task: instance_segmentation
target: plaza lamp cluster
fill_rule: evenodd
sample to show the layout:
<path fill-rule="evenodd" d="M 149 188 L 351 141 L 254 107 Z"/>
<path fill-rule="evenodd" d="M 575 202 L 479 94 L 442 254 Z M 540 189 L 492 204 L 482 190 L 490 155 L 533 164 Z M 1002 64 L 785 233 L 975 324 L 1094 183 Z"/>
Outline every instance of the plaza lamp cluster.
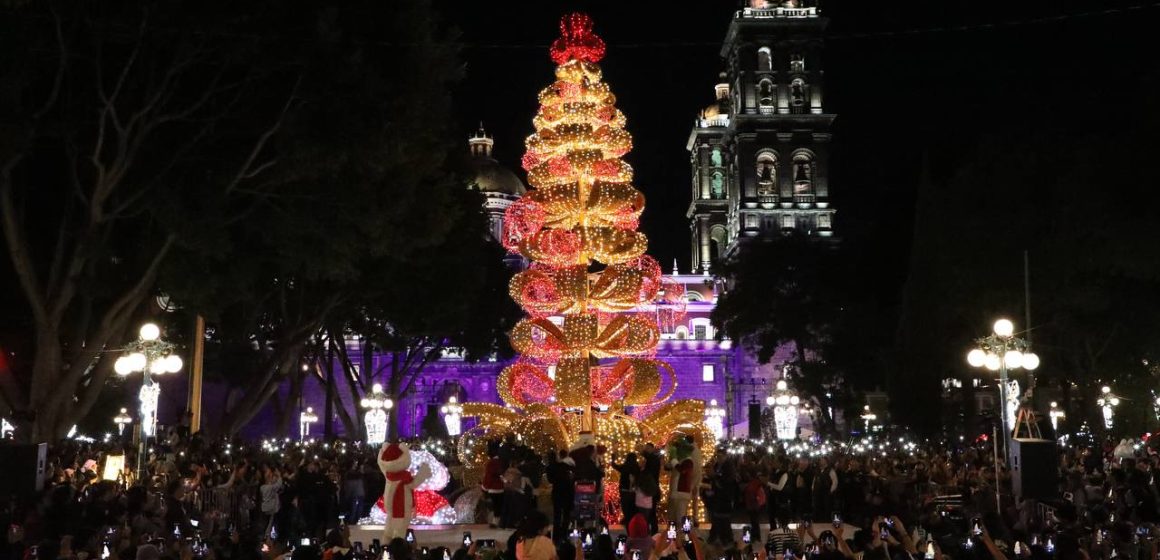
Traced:
<path fill-rule="evenodd" d="M 142 373 L 142 386 L 139 392 L 139 425 L 140 433 L 137 471 L 139 476 L 143 474 L 145 457 L 146 439 L 156 436 L 157 415 L 161 385 L 155 382 L 153 376 L 180 372 L 183 366 L 182 358 L 175 353 L 176 346 L 160 338 L 161 330 L 155 323 L 146 323 L 138 330 L 138 339 L 120 350 L 122 354 L 114 363 L 114 372 L 122 378 L 136 372 Z"/>
<path fill-rule="evenodd" d="M 1102 386 L 1100 397 L 1096 399 L 1096 404 L 1100 407 L 1105 429 L 1111 430 L 1114 425 L 1115 408 L 1119 406 L 1121 398 L 1114 393 L 1109 386 Z"/>
<path fill-rule="evenodd" d="M 967 361 L 973 367 L 999 372 L 1000 406 L 1006 408 L 1009 400 L 1016 400 L 1018 396 L 1009 397 L 1008 391 L 1009 387 L 1008 370 L 1021 368 L 1033 372 L 1040 364 L 1039 356 L 1030 351 L 1030 342 L 1014 335 L 1014 325 L 1009 319 L 998 319 L 993 325 L 992 334 L 975 340 L 976 347 L 968 352 Z M 1000 414 L 1002 422 L 1003 442 L 1003 456 L 1008 457 L 1011 447 L 1010 442 L 1014 427 L 1008 414 Z"/>
<path fill-rule="evenodd" d="M 314 412 L 313 407 L 308 407 L 299 414 L 299 429 L 300 440 L 304 441 L 308 439 L 310 435 L 310 427 L 318 421 L 318 417 Z"/>
<path fill-rule="evenodd" d="M 160 339 L 161 329 L 154 323 L 147 323 L 140 327 L 138 339 L 122 349 L 122 355 L 114 362 L 114 372 L 124 378 L 137 371 L 143 374 L 143 383 L 139 394 L 142 437 L 155 437 L 160 386 L 154 381 L 153 376 L 179 372 L 183 366 L 182 358 L 175 353 L 175 345 Z"/>
<path fill-rule="evenodd" d="M 388 412 L 394 405 L 393 400 L 386 395 L 381 384 L 376 383 L 372 385 L 372 390 L 360 402 L 361 407 L 366 410 L 364 421 L 367 437 L 367 443 L 371 445 L 379 445 L 386 441 L 387 434 Z"/>
<path fill-rule="evenodd" d="M 778 440 L 792 440 L 797 437 L 797 433 L 800 398 L 791 392 L 785 379 L 779 379 L 776 384 L 775 392 L 766 398 L 766 403 L 773 411 L 776 435 Z"/>
<path fill-rule="evenodd" d="M 459 404 L 456 396 L 452 395 L 444 406 L 441 407 L 441 412 L 444 416 L 444 420 L 447 430 L 449 436 L 456 437 L 460 435 L 462 431 L 462 420 L 463 406 Z"/>
<path fill-rule="evenodd" d="M 113 417 L 113 423 L 117 425 L 118 429 L 118 436 L 124 435 L 123 434 L 124 427 L 133 423 L 132 417 L 128 413 L 127 408 L 121 408 L 118 414 Z"/>
<path fill-rule="evenodd" d="M 705 424 L 714 435 L 715 439 L 720 441 L 726 438 L 725 419 L 727 411 L 719 405 L 717 399 L 711 399 L 709 404 L 706 408 L 704 413 L 705 419 Z"/>

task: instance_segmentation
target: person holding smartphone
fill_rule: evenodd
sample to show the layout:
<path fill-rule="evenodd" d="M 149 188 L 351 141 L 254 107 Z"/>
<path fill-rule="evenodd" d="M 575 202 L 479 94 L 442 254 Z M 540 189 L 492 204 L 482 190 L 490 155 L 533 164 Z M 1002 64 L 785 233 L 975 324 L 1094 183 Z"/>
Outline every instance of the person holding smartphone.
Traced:
<path fill-rule="evenodd" d="M 645 560 L 647 560 L 653 551 L 654 541 L 648 527 L 648 522 L 642 513 L 638 513 L 633 516 L 628 525 L 627 530 L 628 539 L 626 545 L 629 550 L 640 550 Z"/>
<path fill-rule="evenodd" d="M 555 545 L 546 535 L 551 531 L 552 527 L 546 515 L 538 511 L 531 511 L 519 525 L 513 535 L 516 543 L 515 548 L 515 556 L 517 560 L 558 560 Z"/>

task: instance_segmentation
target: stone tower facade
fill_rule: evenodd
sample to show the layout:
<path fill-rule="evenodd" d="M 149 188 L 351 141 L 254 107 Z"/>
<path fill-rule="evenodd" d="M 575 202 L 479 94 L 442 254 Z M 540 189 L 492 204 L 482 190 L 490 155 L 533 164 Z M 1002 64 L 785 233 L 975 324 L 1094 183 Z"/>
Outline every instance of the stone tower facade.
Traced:
<path fill-rule="evenodd" d="M 721 52 L 726 69 L 715 89 L 716 100 L 697 117 L 688 141 L 692 171 L 692 201 L 687 213 L 692 228 L 692 260 L 694 270 L 707 271 L 715 260 L 732 254 L 743 240 L 795 232 L 816 237 L 832 237 L 835 209 L 831 206 L 828 168 L 830 129 L 836 115 L 824 112 L 822 50 L 826 20 L 816 7 L 793 1 L 776 4 L 762 0 L 750 0 L 733 15 Z"/>

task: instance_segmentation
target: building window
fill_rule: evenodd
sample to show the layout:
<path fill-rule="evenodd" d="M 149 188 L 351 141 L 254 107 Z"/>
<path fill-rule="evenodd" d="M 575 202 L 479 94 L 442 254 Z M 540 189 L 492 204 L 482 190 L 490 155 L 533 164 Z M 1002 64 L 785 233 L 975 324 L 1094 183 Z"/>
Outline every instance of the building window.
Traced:
<path fill-rule="evenodd" d="M 827 229 L 832 228 L 832 215 L 828 214 L 819 214 L 817 220 L 818 225 L 819 229 Z"/>
<path fill-rule="evenodd" d="M 763 151 L 757 155 L 756 167 L 757 179 L 757 193 L 759 197 L 773 197 L 777 195 L 776 185 L 777 171 L 777 162 L 776 155 L 770 151 Z"/>
<path fill-rule="evenodd" d="M 804 55 L 800 53 L 792 53 L 790 60 L 790 71 L 796 73 L 800 73 L 805 72 Z"/>
<path fill-rule="evenodd" d="M 812 198 L 814 190 L 813 186 L 814 172 L 814 160 L 810 153 L 803 151 L 799 151 L 793 155 L 794 180 L 793 189 L 796 202 L 813 202 Z M 808 197 L 812 197 L 808 200 L 799 197 Z"/>
<path fill-rule="evenodd" d="M 805 81 L 800 78 L 795 78 L 791 83 L 790 87 L 791 109 L 796 113 L 805 112 L 808 108 L 806 91 L 807 87 Z"/>
<path fill-rule="evenodd" d="M 767 47 L 761 47 L 758 51 L 758 59 L 757 70 L 760 72 L 767 72 L 772 71 L 772 58 L 770 49 Z"/>
<path fill-rule="evenodd" d="M 791 214 L 784 214 L 780 217 L 781 227 L 782 229 L 791 230 L 795 228 L 795 217 Z"/>
<path fill-rule="evenodd" d="M 721 171 L 714 171 L 711 176 L 710 183 L 710 198 L 719 200 L 725 198 L 724 177 Z"/>
<path fill-rule="evenodd" d="M 712 364 L 702 364 L 702 382 L 715 382 L 715 366 Z"/>
<path fill-rule="evenodd" d="M 707 339 L 707 326 L 703 325 L 695 325 L 694 328 L 694 339 L 699 340 L 703 340 Z"/>
<path fill-rule="evenodd" d="M 759 108 L 761 113 L 773 113 L 775 106 L 775 89 L 772 81 L 768 79 L 762 79 L 757 86 L 758 92 Z"/>
<path fill-rule="evenodd" d="M 756 215 L 750 214 L 746 214 L 744 222 L 746 228 L 756 228 L 758 224 Z"/>
<path fill-rule="evenodd" d="M 710 156 L 710 162 L 712 166 L 717 167 L 723 167 L 723 159 L 720 147 L 714 146 L 712 149 Z"/>

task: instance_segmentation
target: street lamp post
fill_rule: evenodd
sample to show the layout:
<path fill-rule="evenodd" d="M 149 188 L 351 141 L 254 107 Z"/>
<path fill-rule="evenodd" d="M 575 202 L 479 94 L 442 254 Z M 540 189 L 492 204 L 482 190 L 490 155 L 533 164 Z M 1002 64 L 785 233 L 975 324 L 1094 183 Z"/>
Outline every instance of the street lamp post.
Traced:
<path fill-rule="evenodd" d="M 776 435 L 779 440 L 794 440 L 797 436 L 798 414 L 799 397 L 789 391 L 787 382 L 783 379 L 778 379 L 774 394 L 767 397 L 766 402 L 773 410 Z"/>
<path fill-rule="evenodd" d="M 877 420 L 876 414 L 872 412 L 869 404 L 864 405 L 863 412 L 861 418 L 864 422 L 864 433 L 869 434 L 870 430 L 870 426 L 871 422 Z"/>
<path fill-rule="evenodd" d="M 307 407 L 306 410 L 300 413 L 300 441 L 306 441 L 309 436 L 310 426 L 314 423 L 318 421 L 318 417 L 314 412 L 312 407 Z"/>
<path fill-rule="evenodd" d="M 1120 398 L 1114 394 L 1109 386 L 1103 386 L 1101 389 L 1101 395 L 1096 402 L 1101 409 L 1105 430 L 1111 430 L 1114 425 L 1114 410 L 1120 403 Z"/>
<path fill-rule="evenodd" d="M 113 422 L 118 426 L 118 434 L 119 436 L 123 435 L 123 430 L 125 426 L 132 423 L 132 417 L 128 413 L 126 408 L 121 408 L 119 413 L 113 418 Z"/>
<path fill-rule="evenodd" d="M 361 407 L 367 410 L 364 416 L 364 420 L 367 434 L 367 443 L 373 445 L 383 444 L 386 440 L 388 413 L 395 403 L 383 392 L 382 384 L 376 383 L 372 385 L 372 391 L 361 400 Z"/>
<path fill-rule="evenodd" d="M 441 411 L 444 416 L 444 420 L 449 436 L 456 437 L 461 435 L 463 406 L 458 403 L 458 399 L 455 395 L 451 395 L 448 400 L 447 404 L 441 407 Z"/>
<path fill-rule="evenodd" d="M 999 372 L 1000 401 L 998 414 L 1003 428 L 1003 456 L 1009 459 L 1010 445 L 1013 428 L 1008 421 L 1005 411 L 1008 399 L 1008 369 L 1017 369 L 1021 368 L 1031 371 L 1039 366 L 1039 357 L 1030 350 L 1030 343 L 1024 339 L 1014 336 L 1014 324 L 1008 319 L 999 319 L 993 324 L 993 334 L 976 340 L 976 347 L 967 354 L 967 362 L 974 367 L 984 367 L 989 370 Z"/>
<path fill-rule="evenodd" d="M 709 404 L 704 413 L 706 424 L 718 442 L 726 437 L 725 424 L 726 411 L 723 407 L 719 406 L 717 399 L 711 399 Z"/>
<path fill-rule="evenodd" d="M 1057 402 L 1053 401 L 1050 404 L 1049 415 L 1050 421 L 1054 432 L 1058 438 L 1058 423 L 1060 419 L 1066 418 L 1066 414 L 1063 410 L 1059 408 Z"/>
<path fill-rule="evenodd" d="M 125 377 L 135 372 L 142 372 L 143 382 L 139 394 L 139 415 L 141 436 L 139 440 L 137 463 L 137 475 L 139 480 L 144 476 L 145 458 L 147 439 L 156 435 L 157 413 L 160 391 L 160 385 L 154 381 L 153 375 L 162 375 L 168 373 L 176 373 L 182 369 L 183 361 L 174 351 L 176 346 L 160 339 L 161 329 L 154 323 L 145 323 L 139 330 L 139 339 L 122 349 L 122 355 L 114 362 L 114 370 L 117 375 Z"/>

